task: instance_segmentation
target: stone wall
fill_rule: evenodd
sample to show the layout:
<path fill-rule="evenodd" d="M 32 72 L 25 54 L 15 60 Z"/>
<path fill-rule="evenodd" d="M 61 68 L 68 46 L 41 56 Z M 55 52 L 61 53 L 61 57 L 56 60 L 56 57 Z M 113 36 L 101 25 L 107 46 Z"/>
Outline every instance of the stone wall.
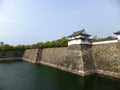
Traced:
<path fill-rule="evenodd" d="M 107 44 L 103 44 L 93 45 L 92 48 L 92 54 L 93 60 L 95 65 L 96 73 L 102 74 L 115 77 L 119 77 L 120 79 L 120 43 L 109 43 Z"/>
<path fill-rule="evenodd" d="M 0 60 L 12 60 L 19 59 L 23 58 L 23 60 L 28 61 L 34 63 L 38 63 L 51 66 L 59 69 L 74 73 L 79 75 L 86 76 L 84 75 L 89 75 L 95 73 L 103 74 L 106 75 L 114 77 L 120 78 L 120 42 L 115 42 L 113 43 L 98 44 L 90 45 L 73 45 L 66 47 L 54 48 L 36 49 L 28 49 L 24 51 L 25 50 L 8 50 L 0 51 Z"/>
<path fill-rule="evenodd" d="M 0 50 L 0 60 L 4 61 L 3 60 L 5 61 L 6 60 L 15 60 L 22 59 L 24 52 L 24 50 Z"/>
<path fill-rule="evenodd" d="M 94 63 L 92 57 L 92 46 L 90 45 L 81 45 L 82 56 L 83 60 L 84 69 L 84 73 L 86 73 L 86 75 L 87 75 L 95 73 L 95 68 Z"/>
<path fill-rule="evenodd" d="M 37 58 L 37 63 L 45 64 L 50 66 L 54 67 L 70 72 L 84 76 L 87 75 L 94 73 L 94 67 L 93 67 L 91 55 L 92 55 L 91 52 L 86 52 L 87 49 L 90 48 L 90 51 L 91 51 L 91 47 L 86 47 L 88 46 L 82 45 L 84 46 L 78 45 L 72 45 L 74 46 L 59 48 L 48 48 L 41 50 L 40 49 L 40 53 Z M 91 59 L 88 59 L 89 58 Z"/>
<path fill-rule="evenodd" d="M 34 63 L 36 62 L 38 51 L 38 49 L 28 49 L 26 50 L 25 51 L 23 56 L 23 60 L 28 61 Z"/>
<path fill-rule="evenodd" d="M 38 63 L 51 66 L 56 68 L 64 70 L 70 72 L 84 76 L 87 75 L 94 73 L 94 69 L 92 63 L 91 55 L 92 55 L 90 51 L 91 51 L 91 46 L 90 47 L 88 46 L 82 45 L 84 46 L 78 45 L 74 45 L 69 47 L 53 48 L 37 49 L 29 49 L 25 50 L 25 52 L 23 56 L 23 60 L 28 61 L 34 63 Z M 86 50 L 90 49 L 89 51 Z M 88 59 L 89 58 L 91 59 Z"/>

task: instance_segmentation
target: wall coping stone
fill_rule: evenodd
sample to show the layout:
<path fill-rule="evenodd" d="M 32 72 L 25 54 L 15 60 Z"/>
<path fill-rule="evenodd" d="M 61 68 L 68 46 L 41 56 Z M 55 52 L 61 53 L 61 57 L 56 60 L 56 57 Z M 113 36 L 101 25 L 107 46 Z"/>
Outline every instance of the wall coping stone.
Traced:
<path fill-rule="evenodd" d="M 103 44 L 116 43 L 119 41 L 117 40 L 111 40 L 109 41 L 103 41 L 97 42 L 93 42 L 92 45 Z"/>

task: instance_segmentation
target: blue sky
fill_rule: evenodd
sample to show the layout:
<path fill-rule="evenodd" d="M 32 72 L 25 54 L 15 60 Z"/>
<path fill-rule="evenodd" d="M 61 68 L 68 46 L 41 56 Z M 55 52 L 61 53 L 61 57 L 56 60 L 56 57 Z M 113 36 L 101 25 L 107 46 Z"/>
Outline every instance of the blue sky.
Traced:
<path fill-rule="evenodd" d="M 90 34 L 94 36 L 103 37 L 111 35 L 113 35 L 113 32 L 120 30 L 120 8 L 118 2 L 116 2 L 120 0 L 0 0 L 0 41 L 13 45 L 22 44 L 30 44 L 39 42 L 44 41 L 49 41 L 58 39 L 64 36 L 67 36 L 71 34 L 76 31 L 80 30 L 84 28 Z"/>

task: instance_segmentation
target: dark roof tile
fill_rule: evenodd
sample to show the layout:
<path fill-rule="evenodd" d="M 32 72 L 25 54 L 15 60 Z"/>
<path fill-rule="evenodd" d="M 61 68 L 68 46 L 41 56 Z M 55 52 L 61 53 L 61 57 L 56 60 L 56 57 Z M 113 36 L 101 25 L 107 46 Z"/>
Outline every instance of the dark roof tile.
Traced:
<path fill-rule="evenodd" d="M 119 35 L 120 33 L 120 31 L 116 32 L 114 32 L 114 34 Z"/>
<path fill-rule="evenodd" d="M 81 35 L 90 36 L 92 35 L 87 34 L 87 33 L 84 29 L 73 33 L 72 35 L 68 36 L 69 37 L 76 36 L 77 35 Z"/>

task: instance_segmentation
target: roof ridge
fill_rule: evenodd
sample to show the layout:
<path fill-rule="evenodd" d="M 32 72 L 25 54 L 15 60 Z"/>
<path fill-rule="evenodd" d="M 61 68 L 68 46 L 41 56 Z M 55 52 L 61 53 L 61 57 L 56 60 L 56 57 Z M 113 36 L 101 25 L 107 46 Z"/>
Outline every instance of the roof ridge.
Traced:
<path fill-rule="evenodd" d="M 120 31 L 116 31 L 118 32 L 115 32 L 113 33 L 117 35 L 120 34 Z"/>
<path fill-rule="evenodd" d="M 83 30 L 80 30 L 72 33 L 74 34 L 70 35 L 70 38 L 72 36 L 81 35 L 90 36 L 92 36 L 88 34 L 85 30 L 86 29 L 81 29 Z"/>

